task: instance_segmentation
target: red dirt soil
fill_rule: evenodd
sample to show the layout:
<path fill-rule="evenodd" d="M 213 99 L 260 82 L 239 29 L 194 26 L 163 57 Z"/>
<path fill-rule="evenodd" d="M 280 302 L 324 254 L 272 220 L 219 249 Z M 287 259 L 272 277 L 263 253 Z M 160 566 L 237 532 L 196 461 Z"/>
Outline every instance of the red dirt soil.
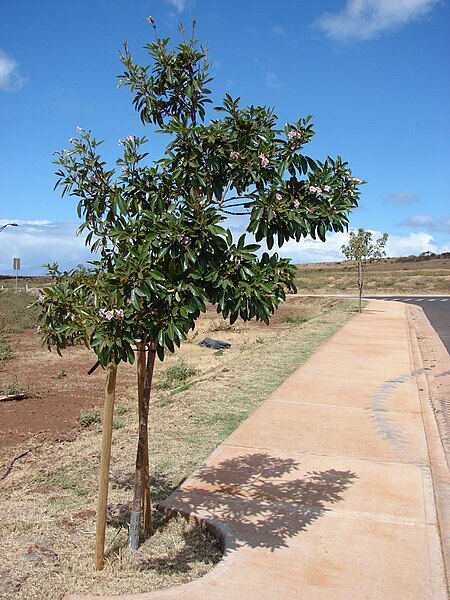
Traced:
<path fill-rule="evenodd" d="M 13 349 L 13 355 L 3 366 L 0 371 L 0 379 L 2 383 L 16 382 L 21 386 L 30 386 L 30 397 L 17 400 L 0 400 L 0 447 L 22 444 L 32 438 L 40 440 L 67 440 L 73 438 L 80 427 L 80 411 L 103 405 L 105 376 L 104 372 L 100 367 L 91 375 L 86 374 L 95 362 L 95 355 L 83 347 L 67 349 L 61 357 L 41 346 L 40 338 L 33 332 L 27 332 L 10 337 Z M 125 379 L 122 373 L 117 391 L 118 395 L 125 384 L 131 384 L 132 371 L 128 367 Z"/>

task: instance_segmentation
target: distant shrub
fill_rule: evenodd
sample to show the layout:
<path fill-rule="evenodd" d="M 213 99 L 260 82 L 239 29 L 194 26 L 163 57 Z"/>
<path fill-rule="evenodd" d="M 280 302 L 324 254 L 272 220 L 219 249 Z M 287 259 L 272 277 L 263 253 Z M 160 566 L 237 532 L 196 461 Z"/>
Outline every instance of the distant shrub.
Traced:
<path fill-rule="evenodd" d="M 0 394 L 8 396 L 11 395 L 23 395 L 27 398 L 30 394 L 30 390 L 29 386 L 19 384 L 17 379 L 9 382 L 1 383 L 0 386 Z"/>
<path fill-rule="evenodd" d="M 166 386 L 170 387 L 181 382 L 184 382 L 191 377 L 195 375 L 199 370 L 195 367 L 187 364 L 184 358 L 179 357 L 176 364 L 169 366 L 164 373 Z"/>
<path fill-rule="evenodd" d="M 95 424 L 101 424 L 101 414 L 98 409 L 86 410 L 82 409 L 80 413 L 80 424 L 82 427 L 87 428 Z"/>

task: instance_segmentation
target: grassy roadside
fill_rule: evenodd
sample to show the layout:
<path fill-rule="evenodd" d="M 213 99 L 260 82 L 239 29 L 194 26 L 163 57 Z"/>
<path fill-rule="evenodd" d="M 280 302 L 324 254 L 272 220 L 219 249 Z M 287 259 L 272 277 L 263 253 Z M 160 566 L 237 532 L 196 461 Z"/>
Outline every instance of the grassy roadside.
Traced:
<path fill-rule="evenodd" d="M 397 258 L 395 259 L 385 259 L 368 264 L 367 268 L 365 290 L 365 295 L 380 294 L 413 294 L 417 295 L 428 294 L 450 294 L 450 258 L 439 258 L 423 260 L 417 260 Z M 350 260 L 341 262 L 298 265 L 297 269 L 296 282 L 299 294 L 357 294 L 357 271 L 356 264 Z"/>
<path fill-rule="evenodd" d="M 73 442 L 47 443 L 35 448 L 17 462 L 9 475 L 0 484 L 0 509 L 4 517 L 0 526 L 0 541 L 3 549 L 0 559 L 0 595 L 23 600 L 39 598 L 59 599 L 68 591 L 99 594 L 133 593 L 169 587 L 197 577 L 210 569 L 220 554 L 214 540 L 208 539 L 205 533 L 191 528 L 183 522 L 159 523 L 157 535 L 149 540 L 135 553 L 126 550 L 126 525 L 132 493 L 136 430 L 134 371 L 125 366 L 119 376 L 129 379 L 130 385 L 118 400 L 114 427 L 107 537 L 107 564 L 104 572 L 94 573 L 92 564 L 100 438 L 100 426 L 94 412 L 84 415 L 84 430 Z M 199 465 L 225 437 L 263 401 L 305 360 L 356 312 L 354 302 L 293 297 L 282 307 L 269 328 L 258 324 L 239 324 L 229 327 L 210 312 L 199 324 L 199 328 L 173 358 L 158 366 L 150 419 L 152 494 L 155 501 L 161 500 Z M 200 347 L 196 343 L 206 335 L 232 342 L 231 349 L 222 352 Z"/>
<path fill-rule="evenodd" d="M 13 348 L 11 340 L 12 334 L 19 333 L 31 328 L 36 324 L 36 316 L 35 311 L 27 308 L 32 298 L 29 294 L 23 291 L 17 293 L 11 290 L 3 290 L 0 294 L 0 395 L 19 394 L 28 394 L 29 391 L 28 386 L 22 385 L 17 379 L 9 380 L 5 380 L 1 375 L 2 365 L 13 355 Z"/>

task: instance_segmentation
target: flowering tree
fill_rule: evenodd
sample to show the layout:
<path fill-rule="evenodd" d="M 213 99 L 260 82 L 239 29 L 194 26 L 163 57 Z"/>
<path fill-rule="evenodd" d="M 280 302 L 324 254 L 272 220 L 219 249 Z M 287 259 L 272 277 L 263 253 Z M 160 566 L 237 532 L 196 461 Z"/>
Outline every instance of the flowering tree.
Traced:
<path fill-rule="evenodd" d="M 247 215 L 247 230 L 258 242 L 264 239 L 269 250 L 287 241 L 309 235 L 324 240 L 327 231 L 345 231 L 349 213 L 357 204 L 359 183 L 341 158 L 316 161 L 301 152 L 314 134 L 310 116 L 277 130 L 275 112 L 263 106 L 241 107 L 228 93 L 216 110 L 221 117 L 206 121 L 206 105 L 210 103 L 209 66 L 205 51 L 191 35 L 170 50 L 168 38 L 161 39 L 151 18 L 156 40 L 146 46 L 153 65 L 143 66 L 135 63 L 126 43 L 121 58 L 124 69 L 119 85 L 129 87 L 142 123 L 152 126 L 169 139 L 161 159 L 148 165 L 145 137 L 129 136 L 119 142 L 123 152 L 116 162 L 118 170 L 108 168 L 99 153 L 100 142 L 89 132 L 79 127 L 69 149 L 57 153 L 57 186 L 66 194 L 78 197 L 78 215 L 82 220 L 80 232 L 86 231 L 86 242 L 97 255 L 89 272 L 61 273 L 55 265 L 51 270 L 55 282 L 41 296 L 43 336 L 49 347 L 60 352 L 70 344 L 81 342 L 93 350 L 102 366 L 111 369 L 122 361 L 132 363 L 138 350 L 140 423 L 130 545 L 136 548 L 142 509 L 149 511 L 148 483 L 147 416 L 155 355 L 163 360 L 166 350 L 175 351 L 210 302 L 225 319 L 261 320 L 267 323 L 287 291 L 294 291 L 295 267 L 276 253 L 257 255 L 260 245 L 246 242 L 245 234 L 235 241 L 223 224 L 228 215 Z"/>
<path fill-rule="evenodd" d="M 351 231 L 348 244 L 341 247 L 342 252 L 348 260 L 355 260 L 357 265 L 358 271 L 359 308 L 360 313 L 362 309 L 362 297 L 365 281 L 365 277 L 367 266 L 367 261 L 378 259 L 386 255 L 384 249 L 389 235 L 385 233 L 377 240 L 372 240 L 372 232 L 359 228 L 357 232 Z"/>

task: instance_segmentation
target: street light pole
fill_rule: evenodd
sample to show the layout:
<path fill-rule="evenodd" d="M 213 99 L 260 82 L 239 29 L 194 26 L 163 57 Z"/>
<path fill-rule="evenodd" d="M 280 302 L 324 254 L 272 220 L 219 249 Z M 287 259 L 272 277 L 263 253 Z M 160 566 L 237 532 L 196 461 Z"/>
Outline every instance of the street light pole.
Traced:
<path fill-rule="evenodd" d="M 18 224 L 16 223 L 8 223 L 0 227 L 0 232 L 2 231 L 8 226 L 18 227 Z"/>

